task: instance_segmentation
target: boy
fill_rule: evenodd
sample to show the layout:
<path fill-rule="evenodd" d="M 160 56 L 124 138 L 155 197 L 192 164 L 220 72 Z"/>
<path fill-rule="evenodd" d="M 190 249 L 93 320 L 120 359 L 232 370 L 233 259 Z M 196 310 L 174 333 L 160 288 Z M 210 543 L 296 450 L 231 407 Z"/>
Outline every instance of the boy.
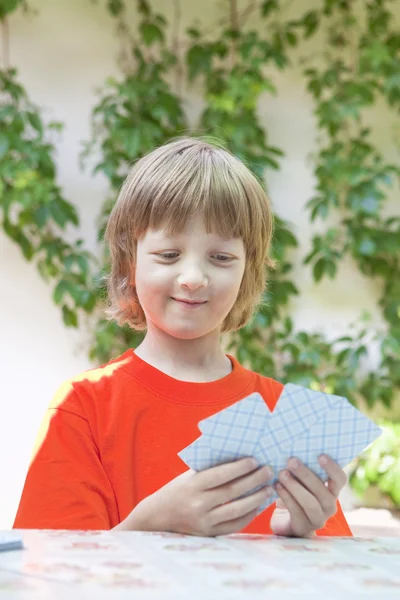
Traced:
<path fill-rule="evenodd" d="M 244 369 L 233 357 L 225 355 L 220 345 L 220 334 L 246 325 L 263 293 L 266 269 L 273 267 L 269 254 L 272 234 L 272 215 L 267 197 L 257 179 L 239 160 L 223 149 L 199 140 L 187 138 L 168 143 L 139 160 L 129 173 L 108 222 L 106 238 L 110 247 L 112 267 L 109 279 L 110 317 L 147 333 L 137 350 L 128 349 L 121 357 L 70 380 L 60 388 L 42 424 L 14 524 L 15 528 L 116 529 L 169 531 L 210 536 L 242 531 L 290 536 L 331 535 L 351 535 L 336 498 L 347 479 L 342 469 L 327 456 L 320 459 L 330 479 L 326 485 L 293 456 L 276 487 L 281 500 L 281 511 L 272 506 L 256 518 L 257 509 L 271 492 L 269 467 L 257 468 L 251 457 L 197 473 L 188 469 L 176 454 L 200 435 L 196 423 L 257 390 L 272 412 L 283 388 L 281 383 Z"/>

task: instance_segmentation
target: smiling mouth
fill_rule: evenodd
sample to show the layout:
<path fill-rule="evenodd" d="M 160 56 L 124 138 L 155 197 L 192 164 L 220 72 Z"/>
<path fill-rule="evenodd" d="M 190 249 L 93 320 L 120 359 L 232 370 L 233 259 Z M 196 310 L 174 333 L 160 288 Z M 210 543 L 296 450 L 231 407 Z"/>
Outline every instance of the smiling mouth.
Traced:
<path fill-rule="evenodd" d="M 194 307 L 203 305 L 208 301 L 195 301 L 183 299 L 176 298 L 172 297 L 172 299 L 178 302 L 183 305 L 190 307 Z"/>

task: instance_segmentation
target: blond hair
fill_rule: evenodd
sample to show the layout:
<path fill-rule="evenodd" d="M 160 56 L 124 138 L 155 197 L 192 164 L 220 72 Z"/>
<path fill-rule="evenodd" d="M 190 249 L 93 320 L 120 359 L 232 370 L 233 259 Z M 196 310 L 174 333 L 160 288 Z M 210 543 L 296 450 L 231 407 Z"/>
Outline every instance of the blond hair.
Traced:
<path fill-rule="evenodd" d="M 107 279 L 110 306 L 106 312 L 109 318 L 138 330 L 146 330 L 146 319 L 135 289 L 136 242 L 150 229 L 166 228 L 169 234 L 180 233 L 191 218 L 196 215 L 202 215 L 207 233 L 214 232 L 224 237 L 237 237 L 243 240 L 246 253 L 246 266 L 237 298 L 234 305 L 222 324 L 222 332 L 237 330 L 248 322 L 260 301 L 266 285 L 266 271 L 275 267 L 269 254 L 273 229 L 273 216 L 268 198 L 259 181 L 243 163 L 220 145 L 195 138 L 180 138 L 155 149 L 137 161 L 128 174 L 108 221 L 106 235 L 111 257 L 111 271 Z"/>

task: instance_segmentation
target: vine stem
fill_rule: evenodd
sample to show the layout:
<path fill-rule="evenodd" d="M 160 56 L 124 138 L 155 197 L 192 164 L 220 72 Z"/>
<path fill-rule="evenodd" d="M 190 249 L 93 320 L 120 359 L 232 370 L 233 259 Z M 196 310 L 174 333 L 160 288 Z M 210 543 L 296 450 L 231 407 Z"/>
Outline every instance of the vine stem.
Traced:
<path fill-rule="evenodd" d="M 228 0 L 230 8 L 230 23 L 232 31 L 238 34 L 239 30 L 239 15 L 238 11 L 237 0 Z M 236 56 L 237 50 L 237 39 L 233 37 L 230 52 L 230 56 L 231 68 L 233 68 L 235 63 Z"/>
<path fill-rule="evenodd" d="M 176 92 L 181 95 L 182 91 L 182 83 L 183 71 L 182 58 L 180 44 L 180 30 L 182 13 L 180 0 L 173 0 L 173 9 L 174 17 L 172 29 L 172 51 L 175 55 L 177 60 L 175 71 L 175 76 Z"/>
<path fill-rule="evenodd" d="M 10 45 L 9 26 L 7 16 L 1 22 L 2 53 L 2 57 L 3 67 L 6 70 L 10 67 Z"/>

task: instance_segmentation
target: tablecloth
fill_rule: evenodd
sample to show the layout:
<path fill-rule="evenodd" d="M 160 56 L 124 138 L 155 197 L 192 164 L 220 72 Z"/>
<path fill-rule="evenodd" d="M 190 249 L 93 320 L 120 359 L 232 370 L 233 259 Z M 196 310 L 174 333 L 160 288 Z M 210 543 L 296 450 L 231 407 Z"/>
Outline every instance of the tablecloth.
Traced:
<path fill-rule="evenodd" d="M 202 538 L 168 533 L 128 532 L 40 531 L 22 530 L 24 549 L 0 553 L 0 600 L 70 600 L 91 599 L 140 600 L 170 599 L 209 600 L 275 598 L 282 600 L 304 596 L 319 597 L 325 600 L 332 598 L 400 598 L 400 538 L 316 538 L 312 540 L 279 538 L 256 535 L 239 535 L 217 538 Z"/>

